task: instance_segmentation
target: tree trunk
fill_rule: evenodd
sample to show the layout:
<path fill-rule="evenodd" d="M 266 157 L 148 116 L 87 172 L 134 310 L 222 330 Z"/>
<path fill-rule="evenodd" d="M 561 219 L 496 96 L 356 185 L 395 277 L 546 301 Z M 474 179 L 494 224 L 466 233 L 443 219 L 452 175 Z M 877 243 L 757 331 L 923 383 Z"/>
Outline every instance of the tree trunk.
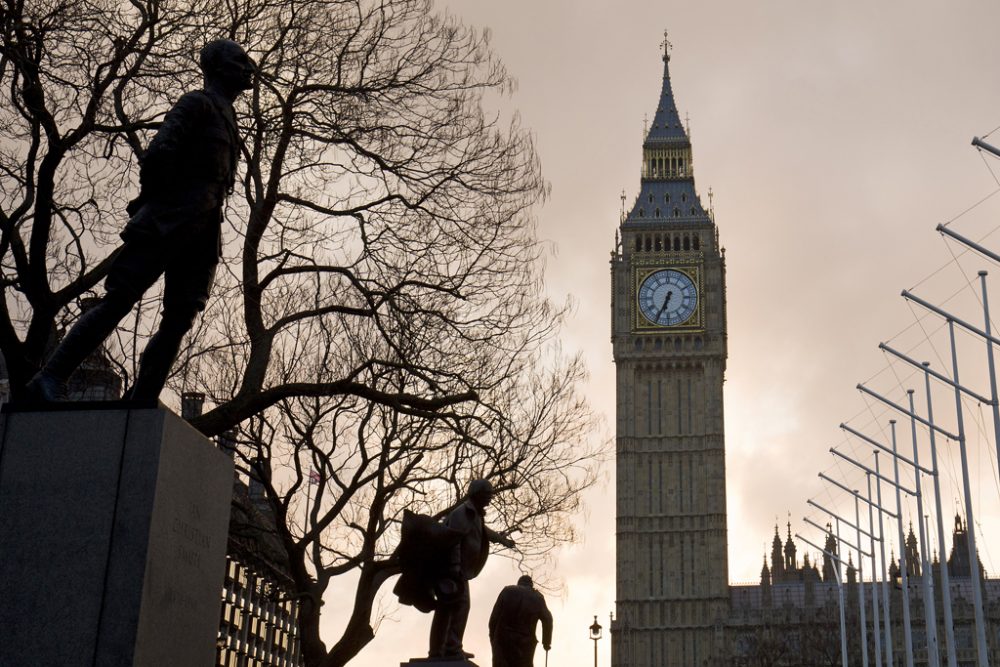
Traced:
<path fill-rule="evenodd" d="M 307 658 L 306 667 L 342 667 L 355 657 L 374 637 L 374 632 L 371 626 L 371 617 L 374 600 L 381 586 L 392 576 L 399 573 L 399 565 L 387 563 L 378 563 L 364 566 L 358 583 L 354 606 L 349 622 L 341 638 L 333 647 L 323 663 L 310 663 Z"/>

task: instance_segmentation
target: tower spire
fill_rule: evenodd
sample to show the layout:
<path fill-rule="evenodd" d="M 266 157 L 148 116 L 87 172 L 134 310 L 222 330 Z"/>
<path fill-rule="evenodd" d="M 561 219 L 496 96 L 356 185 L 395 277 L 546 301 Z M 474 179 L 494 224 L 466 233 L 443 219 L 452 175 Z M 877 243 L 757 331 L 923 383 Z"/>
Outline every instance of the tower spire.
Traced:
<path fill-rule="evenodd" d="M 670 219 L 671 224 L 712 224 L 712 219 L 697 195 L 694 182 L 692 150 L 689 131 L 678 112 L 670 79 L 669 64 L 672 48 L 666 32 L 662 43 L 663 69 L 662 85 L 655 112 L 651 120 L 644 119 L 642 151 L 641 186 L 638 196 L 625 218 L 624 224 Z"/>
<path fill-rule="evenodd" d="M 648 128 L 644 143 L 644 148 L 659 147 L 685 147 L 690 148 L 689 138 L 678 112 L 672 89 L 669 68 L 670 56 L 670 42 L 665 38 L 662 44 L 664 49 L 662 85 L 656 111 L 652 123 Z"/>

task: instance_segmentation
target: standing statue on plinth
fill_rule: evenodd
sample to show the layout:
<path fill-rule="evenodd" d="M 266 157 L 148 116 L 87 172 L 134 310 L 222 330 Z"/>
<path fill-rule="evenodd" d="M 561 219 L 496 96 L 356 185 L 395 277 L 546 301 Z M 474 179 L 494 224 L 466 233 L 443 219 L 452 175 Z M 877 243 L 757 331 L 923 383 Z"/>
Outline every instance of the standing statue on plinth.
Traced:
<path fill-rule="evenodd" d="M 106 294 L 99 303 L 80 317 L 39 372 L 27 383 L 27 395 L 37 400 L 54 401 L 64 400 L 66 383 L 73 371 L 109 336 L 147 290 L 163 275 L 165 280 L 160 326 L 145 348 L 129 398 L 144 401 L 155 400 L 161 392 L 185 334 L 192 328 L 195 318 L 205 307 L 221 252 L 222 205 L 233 188 L 241 143 L 232 104 L 242 91 L 250 89 L 256 68 L 242 47 L 230 40 L 220 39 L 207 43 L 201 51 L 199 64 L 204 76 L 204 88 L 184 94 L 167 114 L 140 162 L 140 195 L 126 207 L 130 218 L 121 235 L 124 241 L 105 279 Z"/>
<path fill-rule="evenodd" d="M 513 540 L 492 530 L 485 525 L 484 513 L 494 494 L 490 481 L 479 479 L 470 484 L 467 496 L 447 517 L 442 523 L 430 522 L 429 518 L 411 514 L 404 518 L 403 532 L 399 553 L 402 575 L 394 590 L 402 603 L 414 605 L 422 611 L 433 611 L 428 657 L 446 660 L 462 660 L 473 656 L 463 651 L 463 639 L 470 608 L 469 581 L 478 575 L 486 563 L 491 541 L 512 549 L 515 545 Z"/>
<path fill-rule="evenodd" d="M 534 652 L 537 644 L 536 635 L 536 627 L 539 621 L 542 623 L 542 644 L 545 651 L 549 651 L 551 647 L 553 624 L 552 616 L 541 593 L 534 589 L 531 577 L 523 574 L 518 580 L 517 584 L 504 587 L 498 597 L 489 620 L 489 633 L 492 650 L 492 667 L 532 667 Z"/>

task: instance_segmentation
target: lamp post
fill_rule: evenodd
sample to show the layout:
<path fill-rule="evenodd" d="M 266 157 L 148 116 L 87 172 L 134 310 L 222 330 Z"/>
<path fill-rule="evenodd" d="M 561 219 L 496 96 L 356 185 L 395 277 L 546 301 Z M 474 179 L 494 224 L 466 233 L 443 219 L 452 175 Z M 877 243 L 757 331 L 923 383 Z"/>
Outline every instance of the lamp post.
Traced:
<path fill-rule="evenodd" d="M 596 614 L 594 617 L 594 623 L 589 627 L 590 635 L 590 639 L 592 639 L 594 643 L 594 667 L 597 667 L 597 643 L 602 637 L 602 626 L 598 623 Z"/>

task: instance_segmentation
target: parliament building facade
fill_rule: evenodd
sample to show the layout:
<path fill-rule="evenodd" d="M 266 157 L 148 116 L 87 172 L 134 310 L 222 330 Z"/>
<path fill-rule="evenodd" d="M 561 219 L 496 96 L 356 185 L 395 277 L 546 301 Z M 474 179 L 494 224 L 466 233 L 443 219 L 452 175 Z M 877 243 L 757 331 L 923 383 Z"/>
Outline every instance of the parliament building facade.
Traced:
<path fill-rule="evenodd" d="M 797 556 L 789 525 L 787 541 L 776 535 L 769 565 L 766 554 L 759 583 L 729 585 L 723 385 L 727 356 L 725 256 L 712 210 L 703 206 L 695 187 L 691 141 L 677 110 L 669 74 L 669 44 L 665 40 L 663 79 L 657 109 L 643 141 L 640 191 L 631 208 L 623 212 L 611 258 L 611 318 L 617 394 L 616 439 L 617 514 L 616 615 L 612 623 L 612 667 L 680 667 L 710 665 L 841 665 L 839 595 L 830 558 L 815 564 Z M 959 518 L 949 562 L 955 561 L 950 594 L 954 604 L 958 665 L 976 665 L 973 619 L 966 552 L 964 574 L 961 568 L 964 529 Z M 865 595 L 870 613 L 870 584 L 859 590 L 853 568 L 846 568 L 845 595 L 850 665 L 861 665 L 859 595 Z M 991 662 L 1000 665 L 1000 580 L 986 579 L 984 589 Z M 910 583 L 915 664 L 928 665 L 920 584 Z M 897 585 L 890 603 L 895 664 L 903 666 L 901 615 L 902 595 Z M 900 557 L 901 567 L 919 567 L 915 545 Z M 870 664 L 875 664 L 873 634 L 868 632 Z M 826 550 L 837 553 L 831 537 Z"/>

